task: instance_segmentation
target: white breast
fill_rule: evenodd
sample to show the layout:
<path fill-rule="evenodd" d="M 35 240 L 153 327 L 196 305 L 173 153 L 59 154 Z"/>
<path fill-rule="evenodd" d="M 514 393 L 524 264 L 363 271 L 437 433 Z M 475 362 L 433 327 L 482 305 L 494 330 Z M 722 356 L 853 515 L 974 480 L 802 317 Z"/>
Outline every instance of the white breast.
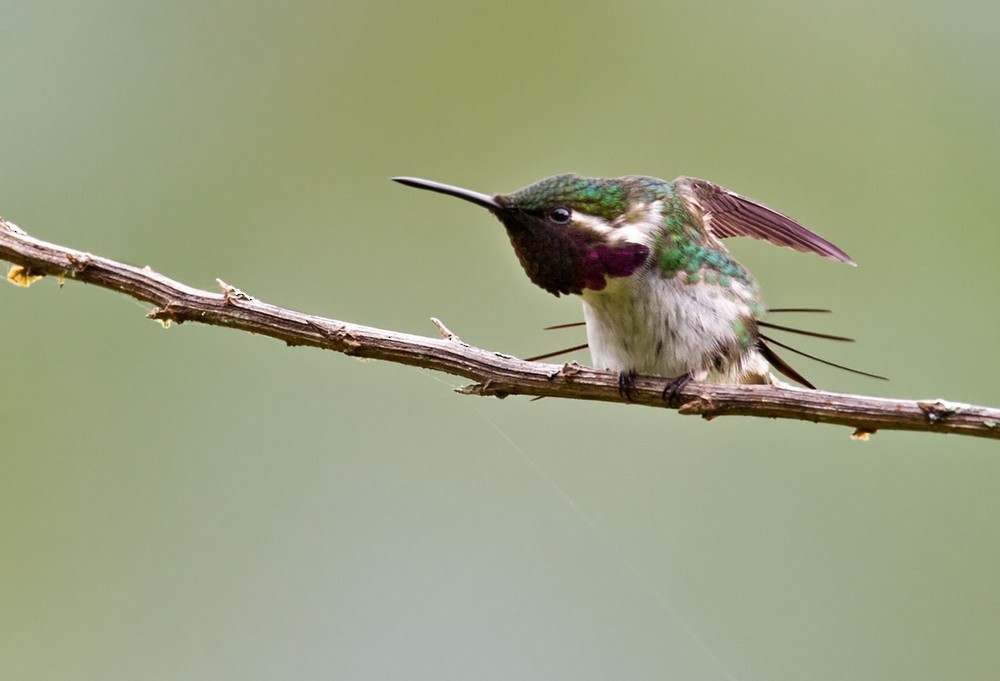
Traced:
<path fill-rule="evenodd" d="M 603 291 L 585 291 L 583 296 L 588 342 L 595 367 L 620 372 L 633 371 L 672 378 L 690 372 L 696 380 L 712 379 L 735 382 L 747 380 L 747 373 L 768 374 L 766 361 L 753 349 L 741 362 L 717 372 L 713 365 L 720 354 L 720 348 L 733 347 L 737 335 L 733 325 L 749 315 L 749 307 L 743 300 L 749 297 L 749 292 L 707 284 L 692 285 L 685 282 L 686 272 L 675 278 L 663 279 L 645 271 L 632 277 L 610 280 Z M 732 287 L 741 287 L 736 281 Z"/>

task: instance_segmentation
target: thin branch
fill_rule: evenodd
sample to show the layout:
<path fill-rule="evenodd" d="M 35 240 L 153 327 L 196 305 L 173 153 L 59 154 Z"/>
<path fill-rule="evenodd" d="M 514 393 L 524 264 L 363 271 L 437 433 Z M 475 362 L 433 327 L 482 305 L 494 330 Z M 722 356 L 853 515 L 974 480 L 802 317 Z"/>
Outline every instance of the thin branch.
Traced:
<path fill-rule="evenodd" d="M 24 286 L 43 274 L 67 278 L 117 291 L 155 306 L 147 317 L 165 323 L 200 322 L 272 337 L 292 346 L 311 346 L 359 357 L 390 361 L 465 377 L 477 382 L 458 390 L 463 394 L 502 397 L 518 394 L 623 403 L 616 375 L 573 364 L 556 365 L 525 361 L 463 343 L 440 322 L 435 322 L 445 338 L 434 339 L 313 316 L 261 302 L 220 280 L 221 294 L 192 288 L 146 268 L 141 268 L 34 239 L 13 224 L 0 218 L 0 258 L 14 264 L 7 279 Z M 862 439 L 879 430 L 904 430 L 949 433 L 1000 439 L 1000 410 L 939 400 L 896 400 L 775 386 L 690 383 L 678 392 L 679 413 L 707 418 L 728 415 L 780 418 L 836 424 L 855 428 L 854 436 Z M 663 408 L 668 406 L 662 397 L 663 379 L 639 376 L 631 393 L 632 403 Z"/>

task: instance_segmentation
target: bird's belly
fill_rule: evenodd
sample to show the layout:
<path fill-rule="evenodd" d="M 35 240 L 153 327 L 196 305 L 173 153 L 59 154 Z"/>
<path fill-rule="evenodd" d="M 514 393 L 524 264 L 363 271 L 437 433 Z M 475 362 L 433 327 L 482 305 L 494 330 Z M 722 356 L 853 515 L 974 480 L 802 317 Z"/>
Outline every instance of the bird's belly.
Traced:
<path fill-rule="evenodd" d="M 750 315 L 748 304 L 723 287 L 707 285 L 692 285 L 676 279 L 622 282 L 619 287 L 597 292 L 586 291 L 583 296 L 588 342 L 595 367 L 615 371 L 675 377 L 689 372 L 698 379 L 703 379 L 710 373 L 723 376 L 740 364 L 749 349 L 740 346 L 737 326 Z"/>

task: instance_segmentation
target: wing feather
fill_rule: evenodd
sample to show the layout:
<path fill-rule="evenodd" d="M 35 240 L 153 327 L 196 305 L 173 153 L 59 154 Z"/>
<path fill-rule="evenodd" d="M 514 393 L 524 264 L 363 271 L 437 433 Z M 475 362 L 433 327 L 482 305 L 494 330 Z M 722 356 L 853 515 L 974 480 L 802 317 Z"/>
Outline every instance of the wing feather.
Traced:
<path fill-rule="evenodd" d="M 745 236 L 761 239 L 780 246 L 788 247 L 801 252 L 812 252 L 831 259 L 853 265 L 854 261 L 840 248 L 786 216 L 763 205 L 708 181 L 687 177 L 680 177 L 675 180 L 674 184 L 689 210 L 700 216 L 708 231 L 718 238 Z"/>

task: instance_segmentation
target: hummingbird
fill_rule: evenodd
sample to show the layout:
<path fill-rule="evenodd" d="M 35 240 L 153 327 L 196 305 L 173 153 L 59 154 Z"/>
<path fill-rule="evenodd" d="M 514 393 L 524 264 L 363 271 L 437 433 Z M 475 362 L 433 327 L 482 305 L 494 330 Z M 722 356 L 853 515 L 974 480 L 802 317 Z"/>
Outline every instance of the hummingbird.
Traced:
<path fill-rule="evenodd" d="M 395 177 L 398 183 L 456 197 L 487 209 L 502 222 L 522 267 L 532 283 L 557 296 L 573 293 L 582 299 L 587 341 L 595 368 L 617 372 L 620 392 L 628 399 L 636 374 L 667 378 L 663 399 L 674 398 L 689 380 L 747 384 L 779 384 L 771 368 L 811 389 L 815 387 L 774 352 L 773 345 L 797 351 L 761 333 L 762 326 L 838 340 L 851 339 L 778 326 L 760 319 L 767 313 L 757 281 L 728 251 L 722 239 L 740 236 L 757 238 L 802 252 L 809 252 L 853 266 L 855 262 L 837 246 L 783 214 L 711 182 L 684 176 L 669 181 L 647 176 L 593 178 L 564 174 L 544 179 L 512 193 L 491 195 L 419 178 Z"/>

